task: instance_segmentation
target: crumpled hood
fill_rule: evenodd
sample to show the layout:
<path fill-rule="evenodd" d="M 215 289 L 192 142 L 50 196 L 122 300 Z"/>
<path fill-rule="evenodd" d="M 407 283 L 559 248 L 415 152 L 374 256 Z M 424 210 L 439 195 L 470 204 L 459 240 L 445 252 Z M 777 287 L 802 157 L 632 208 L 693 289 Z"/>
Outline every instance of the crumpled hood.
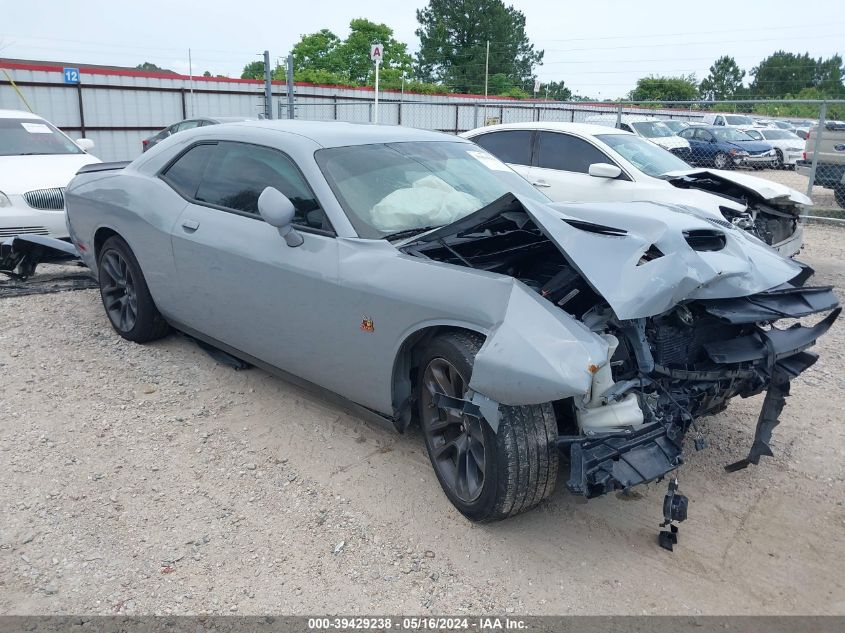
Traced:
<path fill-rule="evenodd" d="M 782 257 L 767 245 L 743 231 L 698 215 L 691 209 L 643 202 L 635 203 L 543 204 L 526 199 L 519 200 L 535 222 L 560 249 L 570 262 L 609 304 L 620 319 L 633 319 L 657 315 L 686 300 L 741 297 L 761 292 L 787 282 L 802 271 L 799 265 Z M 712 235 L 724 235 L 724 247 L 719 250 L 695 250 L 686 239 L 690 231 L 705 231 Z M 584 225 L 580 229 L 565 220 L 573 220 L 618 230 L 597 232 Z M 642 261 L 643 256 L 653 245 L 663 254 L 649 261 Z"/>
<path fill-rule="evenodd" d="M 85 165 L 101 162 L 98 158 L 86 153 L 74 154 L 41 155 L 19 156 L 0 156 L 0 190 L 8 195 L 20 195 L 32 190 L 50 188 L 66 187 L 80 168 Z"/>
<path fill-rule="evenodd" d="M 787 201 L 803 205 L 812 205 L 812 199 L 794 189 L 778 183 L 747 174 L 731 171 L 708 169 L 691 169 L 668 172 L 664 175 L 669 178 L 692 177 L 705 177 L 718 179 L 732 183 L 749 191 L 774 204 L 781 204 Z"/>

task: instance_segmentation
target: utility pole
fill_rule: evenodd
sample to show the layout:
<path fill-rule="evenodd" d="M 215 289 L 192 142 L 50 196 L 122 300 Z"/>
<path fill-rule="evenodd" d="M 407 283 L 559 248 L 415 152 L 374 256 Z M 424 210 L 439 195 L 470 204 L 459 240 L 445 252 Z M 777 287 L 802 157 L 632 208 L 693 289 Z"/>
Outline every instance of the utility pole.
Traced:
<path fill-rule="evenodd" d="M 288 119 L 295 119 L 294 98 L 294 78 L 293 57 L 290 53 L 287 58 L 287 76 L 286 74 L 287 83 Z"/>
<path fill-rule="evenodd" d="M 487 40 L 486 45 L 485 75 L 484 88 L 485 105 L 484 106 L 484 125 L 487 125 L 487 107 L 488 87 L 489 65 L 489 40 Z"/>
<path fill-rule="evenodd" d="M 271 77 L 270 56 L 269 51 L 265 50 L 264 53 L 264 65 L 265 87 L 265 118 L 269 119 L 273 119 L 272 104 L 272 86 Z"/>
<path fill-rule="evenodd" d="M 193 84 L 192 61 L 192 53 L 190 47 L 188 51 L 189 55 L 189 81 L 190 89 L 191 117 L 195 116 L 194 115 L 194 93 Z"/>
<path fill-rule="evenodd" d="M 370 56 L 375 65 L 374 107 L 373 111 L 372 122 L 377 124 L 379 119 L 379 69 L 383 54 L 383 47 L 381 43 L 376 42 L 371 45 L 371 51 Z"/>

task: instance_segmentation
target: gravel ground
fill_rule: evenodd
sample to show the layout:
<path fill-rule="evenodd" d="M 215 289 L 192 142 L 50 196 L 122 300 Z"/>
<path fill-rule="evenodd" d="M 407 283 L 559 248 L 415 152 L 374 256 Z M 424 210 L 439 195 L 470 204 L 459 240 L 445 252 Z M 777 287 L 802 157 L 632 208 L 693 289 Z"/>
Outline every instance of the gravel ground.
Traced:
<path fill-rule="evenodd" d="M 733 402 L 726 412 L 704 422 L 709 449 L 692 455 L 680 474 L 682 491 L 690 497 L 690 518 L 681 528 L 679 545 L 672 554 L 655 545 L 665 484 L 642 487 L 629 499 L 612 496 L 586 502 L 565 492 L 562 475 L 554 497 L 533 512 L 494 525 L 473 525 L 460 516 L 441 493 L 417 431 L 403 435 L 365 422 L 258 369 L 237 372 L 218 364 L 184 337 L 174 336 L 145 347 L 123 341 L 108 327 L 96 290 L 0 299 L 0 417 L 0 465 L 0 613 L 157 614 L 469 613 L 564 614 L 845 614 L 845 526 L 844 333 L 841 319 L 818 347 L 823 359 L 796 381 L 774 440 L 775 457 L 730 476 L 721 467 L 746 455 L 762 397 Z M 845 230 L 811 225 L 802 258 L 818 269 L 817 281 L 845 288 Z"/>

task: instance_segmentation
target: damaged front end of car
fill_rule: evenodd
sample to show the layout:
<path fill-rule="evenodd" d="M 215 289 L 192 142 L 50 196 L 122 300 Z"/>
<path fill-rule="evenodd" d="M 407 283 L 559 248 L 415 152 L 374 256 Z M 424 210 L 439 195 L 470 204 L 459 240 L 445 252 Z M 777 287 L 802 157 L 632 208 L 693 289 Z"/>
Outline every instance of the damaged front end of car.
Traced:
<path fill-rule="evenodd" d="M 700 418 L 723 411 L 731 398 L 766 393 L 748 456 L 727 468 L 736 471 L 772 453 L 769 443 L 793 379 L 818 359 L 809 349 L 829 329 L 841 311 L 831 288 L 806 285 L 813 272 L 810 268 L 784 258 L 740 230 L 657 205 L 634 203 L 599 205 L 547 205 L 506 196 L 459 221 L 402 244 L 399 249 L 410 255 L 510 276 L 576 320 L 606 351 L 605 358 L 586 361 L 577 352 L 548 361 L 562 374 L 581 362 L 589 376 L 581 393 L 565 393 L 553 403 L 560 433 L 556 444 L 570 458 L 569 491 L 590 498 L 664 478 L 684 462 L 685 440 Z M 487 402 L 494 390 L 493 373 L 507 374 L 515 328 L 531 329 L 533 323 L 509 324 L 507 314 L 479 351 L 470 385 L 476 412 L 495 424 L 496 407 Z M 664 511 L 666 522 L 685 516 L 685 502 L 673 484 Z M 499 389 L 498 405 L 532 404 L 507 387 Z"/>
<path fill-rule="evenodd" d="M 727 221 L 737 228 L 744 230 L 776 249 L 782 256 L 791 257 L 799 252 L 803 244 L 803 213 L 813 203 L 807 196 L 786 186 L 749 175 L 715 170 L 703 169 L 669 173 L 665 176 L 672 185 L 681 189 L 700 190 L 718 196 L 724 200 L 719 209 Z"/>

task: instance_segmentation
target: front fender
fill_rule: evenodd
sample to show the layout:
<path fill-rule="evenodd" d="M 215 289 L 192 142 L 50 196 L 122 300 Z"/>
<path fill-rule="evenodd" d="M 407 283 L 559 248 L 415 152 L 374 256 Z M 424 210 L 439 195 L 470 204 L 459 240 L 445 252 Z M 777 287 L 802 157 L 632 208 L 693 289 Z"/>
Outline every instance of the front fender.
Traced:
<path fill-rule="evenodd" d="M 567 313 L 547 301 L 519 281 L 512 280 L 510 296 L 502 318 L 490 331 L 483 345 L 476 356 L 469 388 L 496 402 L 507 405 L 527 405 L 543 403 L 588 393 L 592 382 L 591 366 L 600 366 L 606 363 L 608 347 L 605 341 Z"/>

